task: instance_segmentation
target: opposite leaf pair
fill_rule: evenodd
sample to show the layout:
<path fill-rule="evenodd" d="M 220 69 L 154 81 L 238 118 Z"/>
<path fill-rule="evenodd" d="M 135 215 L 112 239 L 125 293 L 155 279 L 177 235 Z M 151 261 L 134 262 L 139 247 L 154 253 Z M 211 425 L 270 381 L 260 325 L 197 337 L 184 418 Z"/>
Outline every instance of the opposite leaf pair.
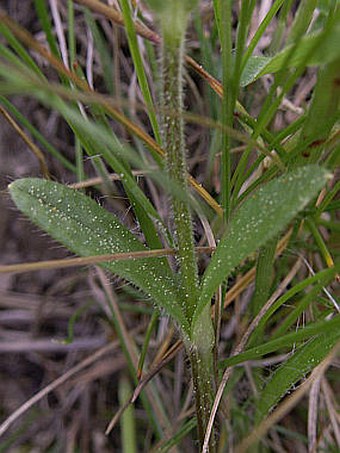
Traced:
<path fill-rule="evenodd" d="M 269 182 L 258 190 L 243 203 L 232 218 L 202 278 L 198 301 L 194 311 L 185 314 L 181 303 L 175 277 L 172 272 L 166 258 L 153 258 L 133 259 L 126 261 L 113 261 L 103 264 L 104 267 L 135 285 L 158 304 L 162 308 L 179 324 L 182 333 L 189 341 L 193 339 L 195 328 L 205 307 L 209 305 L 215 291 L 232 270 L 248 256 L 280 232 L 318 193 L 330 175 L 327 171 L 315 165 L 310 165 L 295 170 Z M 9 186 L 10 193 L 18 208 L 37 225 L 73 252 L 81 256 L 133 252 L 147 250 L 145 246 L 113 215 L 100 206 L 93 200 L 81 193 L 58 183 L 34 178 L 29 178 L 16 181 Z"/>

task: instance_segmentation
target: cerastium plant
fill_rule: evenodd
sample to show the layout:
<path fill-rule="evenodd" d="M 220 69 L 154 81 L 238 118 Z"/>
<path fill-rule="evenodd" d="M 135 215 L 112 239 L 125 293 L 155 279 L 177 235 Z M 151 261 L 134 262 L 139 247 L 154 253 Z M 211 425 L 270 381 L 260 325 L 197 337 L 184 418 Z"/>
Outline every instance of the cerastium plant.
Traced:
<path fill-rule="evenodd" d="M 24 82 L 18 74 L 13 74 L 17 91 L 25 91 L 25 83 L 35 86 L 37 98 L 61 112 L 77 136 L 83 139 L 82 145 L 89 155 L 95 155 L 96 146 L 100 145 L 101 155 L 120 176 L 126 192 L 131 200 L 145 237 L 145 245 L 115 216 L 86 195 L 64 185 L 47 180 L 32 178 L 19 179 L 9 185 L 9 191 L 17 207 L 37 225 L 76 254 L 85 257 L 99 255 L 124 254 L 124 259 L 109 259 L 100 265 L 131 283 L 148 297 L 173 320 L 183 341 L 190 363 L 194 389 L 199 445 L 203 445 L 220 377 L 214 357 L 217 330 L 211 319 L 211 305 L 216 293 L 234 269 L 257 250 L 274 252 L 278 236 L 284 229 L 319 193 L 331 176 L 330 171 L 317 164 L 318 158 L 310 159 L 304 166 L 296 147 L 306 148 L 318 138 L 314 133 L 315 114 L 307 118 L 300 134 L 290 146 L 288 157 L 281 155 L 282 147 L 266 128 L 282 99 L 275 97 L 275 86 L 269 94 L 272 98 L 255 123 L 238 105 L 239 113 L 252 131 L 252 141 L 248 141 L 246 150 L 235 173 L 234 187 L 241 186 L 242 172 L 247 172 L 246 159 L 251 146 L 260 137 L 271 144 L 273 162 L 279 161 L 280 165 L 270 167 L 268 180 L 259 178 L 260 187 L 244 194 L 240 202 L 224 187 L 225 218 L 220 239 L 209 264 L 201 276 L 198 270 L 192 218 L 195 204 L 188 180 L 183 108 L 183 72 L 186 30 L 190 15 L 199 0 L 147 0 L 151 10 L 155 13 L 161 34 L 160 63 L 161 67 L 160 124 L 160 143 L 165 155 L 164 176 L 168 184 L 171 208 L 171 233 L 165 235 L 175 251 L 175 264 L 170 265 L 167 257 L 151 253 L 151 249 L 161 249 L 161 240 L 165 227 L 154 207 L 135 183 L 129 166 L 131 162 L 141 163 L 131 150 L 122 146 L 104 121 L 99 125 L 84 117 L 74 106 L 67 105 L 66 100 L 95 104 L 94 117 L 104 113 L 116 118 L 121 118 L 101 97 L 94 97 L 74 75 L 70 84 L 52 92 L 45 80 L 32 71 Z M 223 101 L 230 102 L 223 126 L 223 135 L 231 131 L 239 84 L 248 84 L 261 75 L 267 64 L 269 72 L 284 70 L 295 50 L 293 40 L 278 60 L 254 59 L 247 65 L 250 53 L 243 54 L 245 39 L 254 2 L 241 2 L 249 6 L 242 6 L 243 22 L 238 29 L 236 57 L 229 56 L 226 61 L 233 65 L 232 70 L 224 64 L 224 93 Z M 277 386 L 281 388 L 274 397 L 266 395 L 260 401 L 256 424 L 260 422 L 300 375 L 292 377 L 288 384 L 283 382 L 278 371 Z M 214 2 L 224 55 L 230 49 L 221 29 L 230 18 L 222 9 L 224 2 Z M 249 345 L 254 346 L 243 359 L 258 357 L 276 349 L 275 340 L 262 346 L 252 337 Z M 281 72 L 276 83 L 289 89 L 289 82 L 294 83 L 293 74 L 287 80 Z M 225 160 L 230 159 L 230 136 L 223 139 Z M 320 285 L 328 280 L 332 272 L 308 280 L 302 289 L 319 278 Z M 338 338 L 333 324 L 333 336 L 324 340 L 325 348 L 333 346 Z M 155 135 L 158 135 L 153 106 L 149 104 L 149 114 Z M 226 165 L 221 180 L 230 185 L 230 166 Z M 242 362 L 242 353 L 227 360 L 226 366 Z M 334 76 L 335 70 L 332 61 L 324 70 L 328 78 Z M 121 0 L 125 20 L 130 13 L 128 0 Z M 277 11 L 276 6 L 264 20 L 263 31 Z M 209 451 L 214 452 L 216 435 L 212 432 L 209 443 Z M 83 98 L 74 92 L 74 83 L 85 92 Z M 288 346 L 299 337 L 288 334 L 286 340 Z M 300 61 L 308 58 L 308 49 L 300 54 Z M 274 311 L 286 301 L 278 298 L 276 308 L 269 307 Z M 301 350 L 301 360 L 309 356 L 305 350 Z M 246 67 L 247 75 L 240 83 L 241 74 Z M 306 329 L 305 339 L 315 331 Z M 335 122 L 330 118 L 328 133 Z M 300 33 L 298 23 L 294 29 L 296 34 Z M 92 138 L 101 136 L 99 144 Z M 6 73 L 2 69 L 1 75 L 6 80 Z M 324 357 L 320 350 L 319 361 Z M 263 264 L 259 256 L 259 268 Z M 316 97 L 315 104 L 322 102 Z M 274 102 L 278 105 L 271 111 Z M 325 83 L 321 77 L 319 84 Z"/>

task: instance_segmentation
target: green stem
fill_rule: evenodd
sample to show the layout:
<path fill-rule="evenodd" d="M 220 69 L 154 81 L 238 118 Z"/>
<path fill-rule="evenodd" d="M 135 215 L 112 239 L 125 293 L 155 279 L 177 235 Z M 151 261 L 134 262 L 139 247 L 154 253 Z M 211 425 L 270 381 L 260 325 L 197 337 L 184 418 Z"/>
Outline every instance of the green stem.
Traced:
<path fill-rule="evenodd" d="M 197 303 L 198 287 L 198 272 L 194 249 L 192 221 L 189 204 L 189 194 L 187 182 L 186 153 L 184 137 L 184 124 L 182 115 L 183 101 L 183 78 L 182 74 L 184 46 L 184 36 L 175 36 L 165 33 L 162 48 L 163 92 L 163 116 L 162 127 L 164 146 L 166 153 L 166 162 L 168 175 L 182 195 L 179 199 L 175 194 L 172 198 L 173 219 L 177 243 L 177 258 L 184 312 L 190 322 Z"/>
<path fill-rule="evenodd" d="M 176 189 L 180 190 L 181 196 L 172 195 L 172 204 L 173 216 L 177 245 L 177 260 L 182 304 L 182 309 L 190 326 L 197 305 L 199 284 L 197 264 L 194 249 L 194 242 L 192 221 L 189 203 L 189 191 L 187 183 L 186 153 L 184 135 L 184 123 L 182 114 L 183 104 L 183 73 L 184 37 L 186 25 L 186 19 L 181 22 L 177 20 L 174 25 L 178 26 L 176 30 L 168 25 L 170 18 L 163 18 L 162 29 L 163 34 L 162 55 L 162 71 L 163 75 L 162 98 L 162 108 L 163 116 L 162 123 L 163 143 L 166 154 L 167 172 Z M 213 353 L 212 355 L 214 333 L 210 315 L 210 307 L 206 308 L 196 322 L 193 332 L 182 331 L 190 360 L 195 394 L 199 444 L 203 445 L 205 432 L 209 419 L 213 398 Z M 210 452 L 214 452 L 214 441 L 212 436 Z"/>
<path fill-rule="evenodd" d="M 191 343 L 187 348 L 190 360 L 195 398 L 198 437 L 201 450 L 203 446 L 205 435 L 209 420 L 214 398 L 214 358 L 213 354 L 214 332 L 210 315 L 210 308 L 208 305 L 200 316 L 196 324 Z M 209 442 L 209 453 L 214 453 L 216 450 L 214 435 L 214 430 L 212 430 Z"/>

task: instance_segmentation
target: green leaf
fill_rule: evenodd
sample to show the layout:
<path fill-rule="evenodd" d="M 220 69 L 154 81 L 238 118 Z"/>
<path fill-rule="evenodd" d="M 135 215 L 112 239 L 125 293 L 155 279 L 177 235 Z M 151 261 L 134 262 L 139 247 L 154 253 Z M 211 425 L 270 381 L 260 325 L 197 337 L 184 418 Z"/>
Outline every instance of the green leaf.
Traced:
<path fill-rule="evenodd" d="M 300 380 L 302 379 L 324 359 L 331 349 L 340 339 L 340 332 L 338 323 L 331 329 L 325 327 L 325 333 L 315 338 L 308 342 L 294 353 L 291 357 L 278 368 L 270 381 L 266 383 L 257 406 L 257 411 L 255 417 L 255 423 L 258 424 L 290 389 Z"/>
<path fill-rule="evenodd" d="M 307 35 L 301 39 L 291 57 L 287 61 L 287 57 L 292 51 L 294 44 L 288 46 L 273 57 L 253 56 L 248 60 L 241 77 L 241 86 L 245 86 L 253 82 L 265 74 L 275 73 L 284 68 L 290 68 L 299 67 L 306 59 L 310 54 L 310 57 L 307 62 L 307 66 L 320 66 L 331 62 L 337 59 L 339 55 L 338 44 L 340 41 L 340 21 L 337 22 L 333 26 L 326 30 L 320 32 Z"/>
<path fill-rule="evenodd" d="M 159 14 L 164 14 L 164 15 L 169 13 L 174 15 L 179 12 L 179 10 L 187 13 L 191 11 L 197 4 L 199 0 L 174 0 L 170 1 L 158 0 L 147 0 L 147 2 L 152 10 L 153 10 Z"/>
<path fill-rule="evenodd" d="M 227 359 L 223 360 L 219 363 L 219 367 L 222 369 L 240 364 L 250 360 L 261 359 L 264 355 L 284 349 L 285 350 L 293 346 L 302 341 L 310 339 L 317 336 L 321 337 L 325 331 L 339 331 L 340 327 L 340 316 L 337 316 L 331 320 L 325 320 L 310 324 L 293 332 L 286 334 L 255 347 L 249 349 L 239 354 L 232 356 Z"/>
<path fill-rule="evenodd" d="M 263 69 L 268 65 L 272 58 L 264 56 L 251 56 L 248 61 L 242 73 L 240 83 L 243 88 L 256 80 Z"/>
<path fill-rule="evenodd" d="M 36 224 L 73 252 L 81 256 L 142 251 L 147 249 L 114 215 L 107 211 L 90 198 L 81 193 L 58 183 L 35 178 L 27 178 L 15 181 L 9 185 L 9 191 L 17 207 Z M 163 308 L 185 329 L 185 321 L 179 308 L 176 287 L 167 260 L 163 258 L 147 258 L 143 259 L 133 259 L 126 261 L 116 261 L 104 263 L 104 267 L 134 284 Z"/>
<path fill-rule="evenodd" d="M 168 46 L 171 42 L 174 44 L 180 42 L 182 34 L 184 35 L 189 14 L 193 8 L 198 4 L 198 0 L 172 0 L 168 1 L 160 0 L 146 0 L 149 6 L 157 15 L 161 24 L 163 38 L 167 36 Z"/>
<path fill-rule="evenodd" d="M 145 67 L 139 47 L 134 21 L 133 21 L 131 8 L 128 0 L 120 0 L 129 46 L 137 77 L 148 112 L 149 118 L 156 140 L 160 145 L 161 141 L 161 138 L 153 101 L 149 85 L 146 74 Z"/>
<path fill-rule="evenodd" d="M 315 165 L 301 167 L 278 178 L 273 180 L 258 190 L 242 204 L 231 220 L 229 225 L 219 244 L 203 277 L 200 296 L 192 324 L 192 330 L 204 307 L 209 304 L 214 293 L 218 287 L 234 268 L 238 265 L 248 256 L 280 232 L 317 194 L 324 185 L 329 175 L 327 171 Z"/>
<path fill-rule="evenodd" d="M 292 155 L 297 154 L 299 158 L 298 162 L 305 160 L 306 163 L 315 163 L 320 157 L 320 148 L 329 137 L 332 129 L 340 118 L 340 94 L 339 77 L 340 57 L 331 63 L 320 68 L 317 83 L 314 89 L 313 97 L 304 123 L 302 129 L 299 142 L 296 148 L 292 151 Z M 310 154 L 308 158 L 306 154 Z M 306 148 L 306 152 L 301 152 L 305 150 Z"/>

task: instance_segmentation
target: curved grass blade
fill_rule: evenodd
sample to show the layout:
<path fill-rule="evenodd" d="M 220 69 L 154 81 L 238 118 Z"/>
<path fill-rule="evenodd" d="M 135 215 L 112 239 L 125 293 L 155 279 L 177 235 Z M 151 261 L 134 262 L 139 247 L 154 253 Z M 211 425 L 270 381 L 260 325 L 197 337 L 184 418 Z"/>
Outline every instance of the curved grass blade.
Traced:
<path fill-rule="evenodd" d="M 255 423 L 258 424 L 278 402 L 298 381 L 302 379 L 323 360 L 340 339 L 340 334 L 339 325 L 332 329 L 325 328 L 324 334 L 317 337 L 308 342 L 285 362 L 278 369 L 274 374 L 270 382 L 266 384 L 257 405 L 257 411 L 255 415 Z"/>
<path fill-rule="evenodd" d="M 329 176 L 327 171 L 315 165 L 301 167 L 278 178 L 273 180 L 258 190 L 244 202 L 231 220 L 227 230 L 221 240 L 203 277 L 200 296 L 193 321 L 192 329 L 206 305 L 210 303 L 212 297 L 217 288 L 234 268 L 241 263 L 244 259 L 279 233 L 317 194 L 324 185 Z"/>
<path fill-rule="evenodd" d="M 81 256 L 90 256 L 98 254 L 127 252 L 147 250 L 143 244 L 113 215 L 100 206 L 93 200 L 81 193 L 57 183 L 35 178 L 28 178 L 15 181 L 9 185 L 9 191 L 17 207 L 36 224 L 73 252 Z M 168 264 L 165 258 L 146 258 L 148 259 L 109 262 L 101 265 L 134 284 L 163 308 L 185 329 L 186 322 L 179 308 L 176 287 Z"/>
<path fill-rule="evenodd" d="M 314 89 L 312 101 L 302 128 L 298 144 L 291 152 L 292 157 L 291 161 L 300 163 L 304 160 L 307 163 L 315 163 L 320 160 L 320 149 L 325 146 L 333 128 L 340 119 L 340 109 L 339 111 L 340 99 L 339 72 L 340 57 L 331 63 L 326 65 L 319 71 L 317 84 Z M 340 40 L 340 32 L 339 34 L 339 42 Z"/>
<path fill-rule="evenodd" d="M 293 332 L 281 336 L 265 343 L 249 349 L 239 354 L 232 356 L 227 359 L 223 360 L 219 363 L 219 367 L 222 369 L 240 364 L 250 360 L 254 360 L 262 358 L 263 356 L 280 350 L 289 348 L 302 341 L 311 340 L 312 337 L 322 337 L 325 331 L 329 332 L 338 331 L 340 330 L 340 316 L 336 316 L 331 320 L 325 320 L 310 324 Z"/>

